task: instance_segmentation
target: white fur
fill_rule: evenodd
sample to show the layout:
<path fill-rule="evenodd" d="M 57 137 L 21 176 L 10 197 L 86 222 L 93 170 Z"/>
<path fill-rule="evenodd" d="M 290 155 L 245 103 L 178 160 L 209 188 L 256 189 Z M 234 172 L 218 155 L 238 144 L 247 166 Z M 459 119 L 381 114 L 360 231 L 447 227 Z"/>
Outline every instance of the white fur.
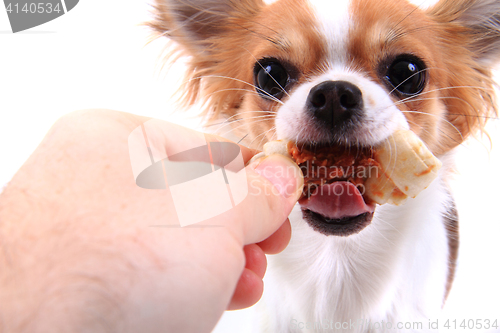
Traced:
<path fill-rule="evenodd" d="M 325 1 L 323 0 L 309 0 L 310 5 L 314 13 L 320 34 L 324 35 L 324 40 L 327 41 L 328 57 L 333 65 L 345 64 L 347 60 L 347 52 L 346 47 L 349 31 L 353 23 L 350 14 L 349 6 L 351 1 L 347 0 Z"/>
<path fill-rule="evenodd" d="M 277 310 L 270 318 L 268 332 L 323 332 L 322 330 L 292 329 L 303 323 L 345 323 L 368 319 L 373 325 L 390 322 L 394 325 L 418 322 L 422 323 L 422 328 L 414 331 L 426 331 L 429 318 L 437 318 L 444 297 L 448 255 L 447 239 L 443 216 L 450 202 L 441 176 L 429 188 L 401 207 L 387 205 L 378 207 L 372 224 L 359 234 L 343 238 L 323 235 L 314 231 L 301 217 L 298 205 L 290 217 L 293 227 L 291 243 L 282 254 L 269 257 L 269 267 L 265 282 L 266 287 L 264 300 L 267 308 Z M 371 332 L 366 324 L 343 330 L 324 330 L 339 332 Z M 386 332 L 398 332 L 395 328 Z M 387 331 L 380 329 L 375 332 Z"/>

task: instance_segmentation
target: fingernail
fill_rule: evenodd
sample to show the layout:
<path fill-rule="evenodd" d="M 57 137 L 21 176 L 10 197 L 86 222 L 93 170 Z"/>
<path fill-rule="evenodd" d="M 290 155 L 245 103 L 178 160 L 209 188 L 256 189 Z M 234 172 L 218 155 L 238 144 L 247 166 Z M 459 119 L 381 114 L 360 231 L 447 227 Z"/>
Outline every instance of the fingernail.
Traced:
<path fill-rule="evenodd" d="M 296 163 L 289 158 L 279 154 L 275 154 L 263 158 L 254 163 L 258 164 L 253 168 L 257 173 L 271 182 L 283 197 L 288 198 L 293 198 L 295 201 L 299 199 L 302 193 L 304 182 L 303 173 Z"/>

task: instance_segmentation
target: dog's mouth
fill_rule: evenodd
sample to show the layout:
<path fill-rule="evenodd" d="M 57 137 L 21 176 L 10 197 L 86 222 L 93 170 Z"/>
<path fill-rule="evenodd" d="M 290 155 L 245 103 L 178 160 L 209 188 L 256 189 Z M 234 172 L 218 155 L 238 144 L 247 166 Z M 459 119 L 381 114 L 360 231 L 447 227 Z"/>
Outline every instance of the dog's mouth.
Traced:
<path fill-rule="evenodd" d="M 293 158 L 298 164 L 304 175 L 305 185 L 302 197 L 299 201 L 305 221 L 315 230 L 326 235 L 347 236 L 358 233 L 371 223 L 375 209 L 375 203 L 370 202 L 364 195 L 365 191 L 364 183 L 373 172 L 379 172 L 380 164 L 374 160 L 374 152 L 372 148 L 351 147 L 345 146 L 330 146 L 314 147 L 291 145 L 288 149 Z"/>
<path fill-rule="evenodd" d="M 371 223 L 375 209 L 375 205 L 366 203 L 359 189 L 351 183 L 346 181 L 337 181 L 327 185 L 320 186 L 308 197 L 303 198 L 299 202 L 301 206 L 304 218 L 314 230 L 326 235 L 347 236 L 358 233 Z"/>

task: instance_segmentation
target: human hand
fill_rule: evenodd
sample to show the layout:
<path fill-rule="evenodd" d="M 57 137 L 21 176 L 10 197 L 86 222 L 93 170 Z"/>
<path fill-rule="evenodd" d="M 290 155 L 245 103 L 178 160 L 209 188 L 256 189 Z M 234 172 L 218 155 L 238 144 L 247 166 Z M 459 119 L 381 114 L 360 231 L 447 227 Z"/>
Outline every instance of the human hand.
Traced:
<path fill-rule="evenodd" d="M 133 130 L 149 119 L 112 111 L 85 111 L 71 114 L 58 121 L 40 145 L 12 180 L 0 198 L 0 266 L 7 267 L 0 272 L 0 318 L 7 331 L 60 331 L 84 328 L 92 331 L 151 332 L 179 331 L 186 332 L 207 332 L 212 329 L 224 310 L 249 306 L 260 298 L 266 263 L 264 253 L 277 253 L 287 245 L 290 237 L 290 227 L 287 217 L 298 197 L 303 181 L 295 164 L 277 155 L 247 167 L 248 194 L 242 202 L 224 213 L 192 226 L 180 227 L 170 190 L 145 190 L 136 185 L 130 169 L 128 138 Z M 182 147 L 191 134 L 185 134 L 182 139 L 166 131 L 156 144 L 168 152 Z M 255 153 L 251 150 L 240 147 L 245 163 Z M 283 169 L 296 170 L 283 174 Z"/>

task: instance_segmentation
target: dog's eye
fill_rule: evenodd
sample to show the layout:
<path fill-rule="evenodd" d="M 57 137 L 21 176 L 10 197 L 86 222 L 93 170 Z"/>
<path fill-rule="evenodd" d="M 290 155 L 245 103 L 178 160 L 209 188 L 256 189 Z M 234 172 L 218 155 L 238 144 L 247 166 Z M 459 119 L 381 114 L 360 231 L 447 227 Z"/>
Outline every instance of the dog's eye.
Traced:
<path fill-rule="evenodd" d="M 278 99 L 282 97 L 285 91 L 285 87 L 288 81 L 288 76 L 287 72 L 283 66 L 276 61 L 261 61 L 256 64 L 254 71 L 256 88 L 258 93 L 263 97 L 271 99 L 278 98 Z"/>
<path fill-rule="evenodd" d="M 404 55 L 397 58 L 390 66 L 387 73 L 386 78 L 396 90 L 405 95 L 414 95 L 420 93 L 424 88 L 426 79 L 425 70 L 425 66 L 422 61 L 415 57 L 410 55 Z"/>

